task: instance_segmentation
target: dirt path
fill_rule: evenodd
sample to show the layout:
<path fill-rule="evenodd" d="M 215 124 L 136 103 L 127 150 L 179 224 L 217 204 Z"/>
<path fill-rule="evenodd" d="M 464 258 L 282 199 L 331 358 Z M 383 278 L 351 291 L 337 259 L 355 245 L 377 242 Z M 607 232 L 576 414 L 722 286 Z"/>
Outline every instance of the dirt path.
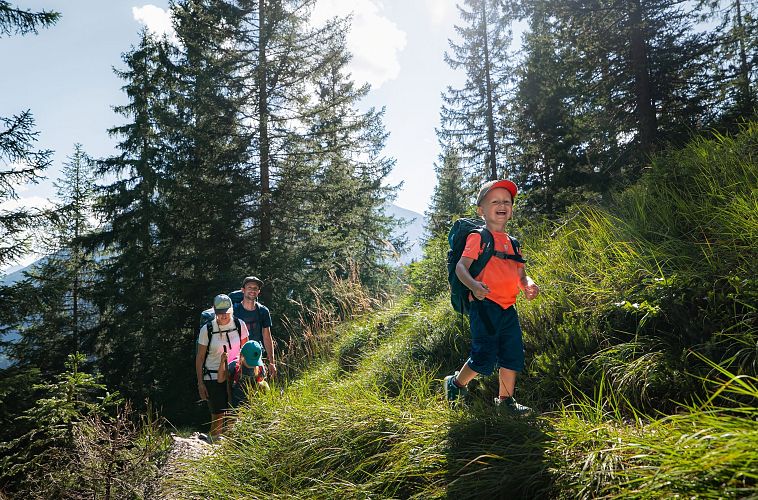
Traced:
<path fill-rule="evenodd" d="M 199 458 L 212 452 L 214 446 L 199 438 L 199 433 L 195 432 L 187 438 L 181 437 L 173 433 L 171 435 L 173 442 L 167 461 L 162 468 L 157 490 L 158 498 L 166 500 L 177 500 L 186 498 L 173 491 L 171 483 L 180 479 L 182 473 L 181 464 L 187 460 L 191 460 Z"/>

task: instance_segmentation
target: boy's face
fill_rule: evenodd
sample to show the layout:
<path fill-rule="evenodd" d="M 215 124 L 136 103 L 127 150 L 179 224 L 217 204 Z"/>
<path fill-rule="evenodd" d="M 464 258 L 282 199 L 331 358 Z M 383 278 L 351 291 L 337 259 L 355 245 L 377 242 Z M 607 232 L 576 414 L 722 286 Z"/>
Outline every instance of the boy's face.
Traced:
<path fill-rule="evenodd" d="M 506 188 L 495 188 L 488 192 L 477 209 L 478 214 L 484 218 L 486 222 L 497 225 L 503 225 L 512 218 L 513 202 L 511 194 Z"/>

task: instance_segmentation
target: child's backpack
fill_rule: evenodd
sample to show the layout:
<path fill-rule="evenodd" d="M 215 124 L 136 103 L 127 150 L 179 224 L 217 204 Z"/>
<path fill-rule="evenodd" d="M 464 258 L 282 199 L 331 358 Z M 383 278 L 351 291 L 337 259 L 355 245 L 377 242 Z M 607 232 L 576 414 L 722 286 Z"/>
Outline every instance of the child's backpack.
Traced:
<path fill-rule="evenodd" d="M 447 258 L 448 280 L 451 290 L 451 303 L 455 311 L 468 315 L 470 290 L 460 281 L 455 272 L 456 266 L 462 255 L 468 235 L 477 231 L 481 236 L 481 242 L 482 254 L 471 264 L 469 271 L 472 277 L 479 275 L 491 257 L 495 256 L 499 258 L 509 259 L 522 263 L 526 263 L 519 253 L 520 244 L 516 239 L 509 235 L 515 254 L 508 254 L 494 250 L 494 239 L 490 231 L 486 229 L 483 219 L 473 218 L 460 218 L 454 222 L 448 236 L 448 240 L 450 249 Z"/>

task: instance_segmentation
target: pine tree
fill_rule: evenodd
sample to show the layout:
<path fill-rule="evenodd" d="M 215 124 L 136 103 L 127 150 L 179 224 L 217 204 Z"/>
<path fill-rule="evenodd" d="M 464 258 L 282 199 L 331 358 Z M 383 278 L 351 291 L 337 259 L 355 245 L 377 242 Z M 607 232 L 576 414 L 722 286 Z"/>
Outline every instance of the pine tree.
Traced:
<path fill-rule="evenodd" d="M 120 138 L 117 148 L 122 152 L 99 162 L 98 175 L 114 181 L 98 189 L 97 213 L 104 223 L 98 232 L 85 240 L 91 253 L 100 256 L 101 268 L 95 297 L 100 313 L 99 337 L 97 341 L 98 361 L 108 383 L 121 389 L 126 395 L 139 401 L 151 393 L 155 360 L 159 357 L 153 345 L 160 327 L 156 320 L 163 317 L 158 271 L 165 267 L 159 252 L 159 232 L 167 224 L 162 193 L 169 157 L 161 129 L 166 114 L 165 95 L 166 77 L 163 64 L 167 47 L 143 30 L 140 45 L 123 56 L 127 69 L 115 71 L 127 82 L 123 88 L 129 100 L 128 104 L 113 108 L 127 119 L 125 124 L 109 129 L 111 134 Z"/>
<path fill-rule="evenodd" d="M 720 115 L 712 118 L 718 123 L 723 123 L 726 128 L 733 130 L 743 120 L 748 120 L 758 115 L 758 91 L 755 86 L 758 79 L 758 10 L 755 2 L 740 0 L 730 0 L 717 2 L 699 2 L 709 9 L 706 14 L 708 19 L 719 24 L 710 33 L 711 43 L 714 48 L 711 58 L 713 71 L 714 85 L 719 97 L 718 102 L 714 109 L 719 111 Z"/>
<path fill-rule="evenodd" d="M 571 107 L 571 99 L 577 93 L 576 79 L 570 69 L 578 63 L 571 52 L 562 45 L 551 21 L 551 12 L 543 10 L 544 4 L 533 5 L 529 18 L 530 29 L 524 36 L 523 51 L 525 55 L 517 71 L 518 83 L 513 105 L 516 142 L 514 150 L 521 168 L 515 180 L 526 196 L 520 196 L 519 213 L 550 215 L 559 213 L 569 205 L 592 195 L 596 187 L 598 173 L 587 163 L 587 141 L 582 141 L 583 123 L 577 119 L 577 112 Z"/>
<path fill-rule="evenodd" d="M 382 113 L 372 109 L 365 112 L 358 112 L 358 103 L 369 90 L 368 85 L 357 87 L 349 77 L 346 67 L 350 58 L 344 43 L 348 25 L 345 20 L 332 20 L 321 31 L 326 36 L 320 57 L 313 60 L 308 88 L 315 89 L 307 101 L 301 101 L 300 115 L 306 127 L 304 133 L 292 132 L 287 143 L 288 155 L 279 160 L 276 185 L 273 191 L 273 240 L 277 248 L 288 247 L 288 252 L 272 257 L 278 272 L 275 277 L 282 286 L 273 288 L 279 303 L 284 304 L 288 294 L 308 306 L 311 299 L 310 288 L 328 289 L 331 274 L 344 279 L 356 268 L 364 285 L 376 284 L 386 273 L 387 259 L 394 249 L 402 251 L 402 241 L 390 241 L 390 235 L 395 223 L 382 211 L 397 188 L 382 185 L 394 163 L 381 154 L 386 136 L 382 123 Z"/>
<path fill-rule="evenodd" d="M 4 491 L 12 491 L 20 496 L 40 498 L 62 498 L 77 489 L 76 470 L 73 466 L 77 460 L 74 441 L 74 426 L 88 416 L 104 414 L 120 401 L 118 396 L 106 393 L 106 387 L 94 376 L 81 370 L 85 357 L 79 353 L 69 355 L 65 363 L 66 370 L 34 388 L 42 393 L 34 405 L 16 418 L 26 424 L 27 432 L 19 437 L 0 444 L 2 450 L 0 462 L 0 480 Z"/>
<path fill-rule="evenodd" d="M 51 27 L 60 17 L 60 13 L 52 11 L 48 11 L 32 12 L 28 10 L 22 10 L 12 6 L 7 0 L 0 0 L 0 36 L 4 35 L 7 36 L 14 34 L 25 34 L 32 33 L 37 34 L 40 27 Z"/>
<path fill-rule="evenodd" d="M 17 199 L 16 186 L 26 183 L 37 183 L 41 178 L 40 173 L 51 164 L 52 150 L 35 150 L 34 145 L 39 134 L 34 129 L 34 120 L 30 111 L 26 110 L 9 117 L 0 116 L 0 204 Z M 30 248 L 30 235 L 26 230 L 34 226 L 42 215 L 38 212 L 27 208 L 1 208 L 0 216 L 0 268 L 6 266 L 27 253 Z M 0 0 L 0 37 L 18 34 L 37 33 L 39 28 L 52 26 L 60 17 L 59 13 L 50 11 L 34 12 L 21 10 L 12 6 L 8 1 Z"/>
<path fill-rule="evenodd" d="M 516 166 L 509 163 L 507 147 L 511 137 L 511 125 L 508 119 L 508 100 L 512 90 L 511 74 L 512 66 L 508 52 L 511 41 L 511 17 L 497 0 L 465 0 L 464 7 L 458 6 L 460 16 L 465 25 L 455 27 L 462 40 L 458 43 L 450 41 L 451 51 L 445 53 L 445 60 L 452 69 L 466 71 L 466 82 L 461 89 L 448 88 L 443 95 L 440 127 L 437 131 L 440 141 L 456 147 L 472 186 L 480 185 L 483 180 L 511 176 L 515 173 Z"/>
<path fill-rule="evenodd" d="M 92 295 L 95 262 L 83 249 L 82 240 L 92 229 L 93 182 L 92 161 L 80 145 L 76 144 L 73 154 L 63 166 L 60 179 L 56 183 L 58 200 L 47 215 L 41 250 L 47 256 L 28 271 L 24 281 L 11 287 L 11 291 L 19 298 L 13 325 L 20 337 L 7 345 L 3 353 L 20 366 L 34 366 L 46 375 L 62 372 L 67 355 L 77 352 L 92 353 L 92 339 L 90 335 L 96 325 L 97 318 Z"/>
<path fill-rule="evenodd" d="M 445 148 L 439 158 L 439 163 L 435 164 L 435 169 L 437 180 L 429 210 L 424 214 L 427 221 L 426 230 L 431 238 L 448 234 L 453 219 L 466 213 L 471 206 L 472 194 L 466 187 L 464 174 L 460 159 L 455 148 Z"/>

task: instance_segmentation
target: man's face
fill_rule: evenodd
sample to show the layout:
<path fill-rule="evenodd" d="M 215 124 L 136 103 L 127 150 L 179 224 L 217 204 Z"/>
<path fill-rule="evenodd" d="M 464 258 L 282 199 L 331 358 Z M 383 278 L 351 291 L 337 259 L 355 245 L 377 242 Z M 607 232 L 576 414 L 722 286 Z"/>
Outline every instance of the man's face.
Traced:
<path fill-rule="evenodd" d="M 228 324 L 231 319 L 232 314 L 230 313 L 216 313 L 216 318 L 219 325 L 224 325 Z"/>
<path fill-rule="evenodd" d="M 504 224 L 511 219 L 513 206 L 511 194 L 507 189 L 501 188 L 495 188 L 488 192 L 478 209 L 479 214 L 484 217 L 485 221 L 495 224 Z"/>
<path fill-rule="evenodd" d="M 256 282 L 249 282 L 242 288 L 244 299 L 249 300 L 255 301 L 260 293 L 260 288 Z"/>

